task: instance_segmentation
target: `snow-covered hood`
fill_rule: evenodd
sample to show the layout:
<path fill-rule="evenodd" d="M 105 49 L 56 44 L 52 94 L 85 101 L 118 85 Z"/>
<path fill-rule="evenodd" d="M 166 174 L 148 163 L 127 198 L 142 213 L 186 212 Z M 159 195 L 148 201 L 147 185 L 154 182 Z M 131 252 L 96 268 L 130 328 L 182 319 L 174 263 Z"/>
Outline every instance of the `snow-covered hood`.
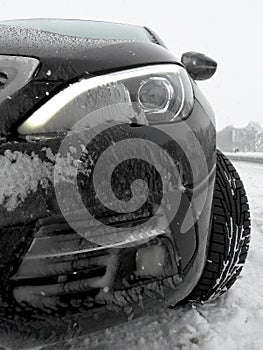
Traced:
<path fill-rule="evenodd" d="M 24 28 L 16 26 L 0 24 L 0 41 L 1 45 L 0 54 L 8 55 L 29 56 L 38 58 L 41 63 L 41 68 L 35 78 L 37 80 L 60 81 L 66 81 L 75 77 L 86 73 L 93 74 L 97 72 L 120 69 L 126 67 L 158 63 L 180 63 L 169 51 L 157 44 L 145 42 L 137 42 L 118 40 L 89 39 L 58 34 L 35 29 Z"/>

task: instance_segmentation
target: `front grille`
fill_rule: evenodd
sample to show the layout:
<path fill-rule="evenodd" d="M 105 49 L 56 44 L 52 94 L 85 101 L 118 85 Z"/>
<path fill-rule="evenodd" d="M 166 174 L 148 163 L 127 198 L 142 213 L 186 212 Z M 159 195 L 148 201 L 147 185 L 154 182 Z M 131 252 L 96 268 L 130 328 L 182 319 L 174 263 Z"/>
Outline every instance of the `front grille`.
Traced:
<path fill-rule="evenodd" d="M 92 308 L 101 297 L 101 293 L 109 293 L 120 290 L 126 290 L 158 279 L 177 274 L 180 268 L 180 260 L 173 245 L 171 232 L 158 231 L 150 226 L 146 236 L 151 238 L 146 240 L 141 234 L 136 236 L 136 226 L 142 220 L 146 220 L 148 216 L 133 220 L 130 218 L 130 228 L 137 240 L 130 246 L 124 245 L 119 242 L 108 247 L 96 244 L 80 236 L 65 222 L 56 223 L 52 222 L 39 228 L 30 247 L 16 273 L 12 278 L 13 295 L 19 304 L 29 304 L 34 307 L 44 309 L 53 308 L 59 308 L 69 304 L 89 304 Z M 165 255 L 165 268 L 162 273 L 158 272 L 154 275 L 136 271 L 136 260 L 139 253 L 152 247 Z M 81 220 L 78 224 L 80 228 L 86 227 L 86 230 L 96 233 L 96 226 Z M 127 227 L 127 220 L 124 225 Z"/>

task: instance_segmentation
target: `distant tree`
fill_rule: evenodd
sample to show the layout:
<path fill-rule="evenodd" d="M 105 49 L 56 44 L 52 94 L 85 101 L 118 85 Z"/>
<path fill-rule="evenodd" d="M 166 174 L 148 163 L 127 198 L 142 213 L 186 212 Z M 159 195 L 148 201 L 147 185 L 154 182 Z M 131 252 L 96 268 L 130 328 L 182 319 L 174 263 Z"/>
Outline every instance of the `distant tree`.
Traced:
<path fill-rule="evenodd" d="M 257 153 L 258 152 L 263 152 L 263 130 L 259 131 L 256 135 L 256 140 L 255 145 Z"/>
<path fill-rule="evenodd" d="M 217 145 L 222 151 L 231 152 L 237 150 L 246 152 L 250 151 L 252 152 L 259 151 L 263 151 L 263 131 L 259 123 L 251 121 L 246 127 L 242 128 L 236 128 L 232 125 L 226 126 L 225 128 L 218 132 L 217 137 Z"/>
<path fill-rule="evenodd" d="M 257 134 L 261 131 L 261 127 L 259 123 L 250 121 L 248 124 L 244 129 L 244 143 L 247 149 L 245 150 L 255 152 L 256 150 L 256 140 Z"/>

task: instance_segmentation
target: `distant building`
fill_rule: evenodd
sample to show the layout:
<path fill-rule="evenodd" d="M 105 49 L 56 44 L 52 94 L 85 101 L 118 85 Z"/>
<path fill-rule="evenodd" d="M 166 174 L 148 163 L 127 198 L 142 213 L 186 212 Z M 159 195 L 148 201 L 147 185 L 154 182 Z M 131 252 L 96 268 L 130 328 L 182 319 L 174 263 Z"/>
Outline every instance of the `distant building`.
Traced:
<path fill-rule="evenodd" d="M 227 126 L 227 127 L 217 133 L 217 145 L 220 150 L 227 152 L 232 152 L 234 149 L 234 140 L 236 137 L 234 130 L 235 130 L 233 126 Z"/>
<path fill-rule="evenodd" d="M 254 122 L 250 122 L 246 127 L 242 128 L 236 128 L 233 126 L 228 126 L 223 129 L 217 133 L 217 145 L 220 150 L 227 152 L 234 152 L 236 151 L 249 152 L 263 151 L 263 131 L 258 123 Z"/>

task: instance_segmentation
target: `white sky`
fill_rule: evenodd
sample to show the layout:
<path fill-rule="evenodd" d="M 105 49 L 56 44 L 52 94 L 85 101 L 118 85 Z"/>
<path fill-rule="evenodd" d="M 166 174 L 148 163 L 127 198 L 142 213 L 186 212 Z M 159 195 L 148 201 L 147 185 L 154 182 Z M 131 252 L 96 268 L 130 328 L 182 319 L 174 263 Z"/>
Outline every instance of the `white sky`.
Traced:
<path fill-rule="evenodd" d="M 62 0 L 0 0 L 0 19 L 39 17 L 74 18 L 102 20 L 145 25 L 155 30 L 165 42 L 170 50 L 179 58 L 184 51 L 199 51 L 211 56 L 218 62 L 218 70 L 215 76 L 206 82 L 199 83 L 212 104 L 216 112 L 218 130 L 229 124 L 244 126 L 251 120 L 260 122 L 263 128 L 262 94 L 263 76 L 263 4 L 261 0 L 219 0 L 215 1 L 203 0 L 163 0 L 159 1 L 141 0 L 71 0 L 67 2 Z"/>

